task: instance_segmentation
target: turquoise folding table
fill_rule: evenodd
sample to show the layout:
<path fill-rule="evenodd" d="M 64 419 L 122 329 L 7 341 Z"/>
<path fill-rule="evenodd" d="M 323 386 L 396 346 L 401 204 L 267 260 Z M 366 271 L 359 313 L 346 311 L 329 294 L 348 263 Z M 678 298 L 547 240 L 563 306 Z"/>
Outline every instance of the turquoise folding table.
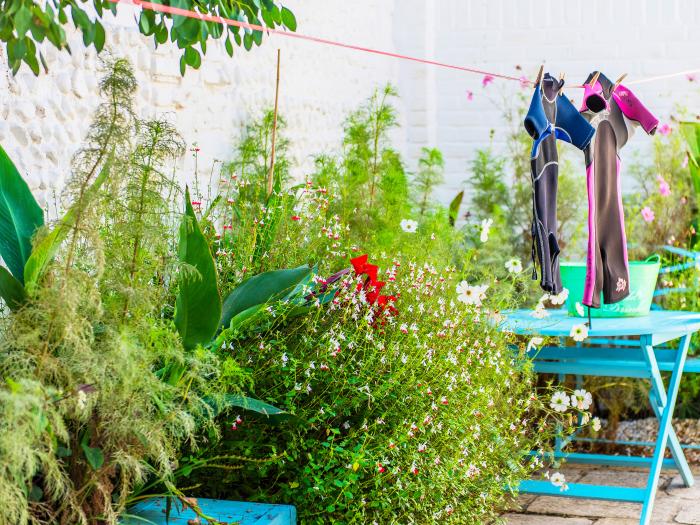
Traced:
<path fill-rule="evenodd" d="M 558 439 L 555 445 L 554 457 L 568 462 L 650 468 L 646 488 L 640 488 L 570 483 L 566 492 L 544 480 L 528 480 L 521 483 L 519 491 L 523 493 L 631 502 L 642 504 L 640 525 L 648 525 L 650 521 L 661 468 L 677 469 L 687 488 L 693 484 L 693 477 L 672 424 L 673 412 L 692 334 L 700 329 L 700 313 L 679 311 L 652 311 L 647 317 L 625 318 L 592 318 L 587 340 L 577 344 L 569 336 L 573 326 L 586 322 L 586 319 L 569 317 L 565 309 L 548 311 L 550 315 L 542 319 L 533 318 L 531 310 L 508 311 L 500 329 L 522 335 L 557 337 L 557 344 L 534 348 L 529 351 L 536 372 L 558 374 L 561 381 L 567 374 L 576 376 L 577 384 L 581 384 L 584 376 L 639 378 L 650 381 L 650 404 L 659 422 L 659 430 L 652 457 L 607 455 L 603 454 L 566 453 L 563 449 L 569 441 Z M 661 372 L 671 372 L 667 388 Z M 671 452 L 672 458 L 663 458 L 667 449 Z"/>

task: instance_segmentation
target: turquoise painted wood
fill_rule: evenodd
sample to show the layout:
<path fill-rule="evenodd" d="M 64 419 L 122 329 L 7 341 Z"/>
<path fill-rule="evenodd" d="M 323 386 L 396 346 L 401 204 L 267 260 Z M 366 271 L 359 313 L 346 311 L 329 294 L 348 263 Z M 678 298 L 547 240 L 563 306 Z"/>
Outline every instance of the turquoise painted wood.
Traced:
<path fill-rule="evenodd" d="M 209 517 L 218 520 L 221 524 L 232 525 L 296 525 L 296 511 L 295 506 L 265 504 L 198 498 L 198 504 L 202 512 Z M 181 505 L 172 505 L 168 522 L 165 515 L 166 503 L 166 498 L 153 498 L 140 503 L 129 509 L 128 513 L 122 518 L 122 525 L 166 525 L 166 523 L 174 525 L 186 525 L 189 520 L 194 519 L 198 516 L 191 509 L 183 510 Z"/>
<path fill-rule="evenodd" d="M 572 327 L 586 320 L 570 317 L 564 309 L 547 311 L 551 314 L 543 319 L 533 318 L 531 309 L 505 312 L 506 319 L 500 326 L 501 330 L 522 335 L 556 337 L 560 344 L 531 349 L 529 353 L 536 372 L 557 374 L 561 382 L 567 374 L 575 375 L 577 385 L 582 384 L 583 376 L 635 377 L 648 380 L 650 384 L 649 402 L 659 422 L 659 431 L 652 458 L 564 452 L 565 446 L 577 437 L 556 440 L 554 457 L 578 463 L 582 463 L 645 467 L 649 469 L 646 488 L 586 484 L 569 484 L 569 489 L 564 492 L 547 481 L 526 480 L 520 484 L 519 492 L 641 503 L 640 525 L 650 525 L 661 468 L 677 469 L 687 488 L 693 485 L 694 480 L 680 443 L 672 426 L 672 418 L 692 334 L 700 329 L 700 312 L 651 311 L 647 317 L 606 319 L 594 318 L 585 343 L 575 343 L 569 337 Z M 667 386 L 664 382 L 662 372 L 671 372 Z M 664 459 L 665 450 L 671 451 L 672 458 Z M 667 344 L 678 340 L 676 345 Z"/>

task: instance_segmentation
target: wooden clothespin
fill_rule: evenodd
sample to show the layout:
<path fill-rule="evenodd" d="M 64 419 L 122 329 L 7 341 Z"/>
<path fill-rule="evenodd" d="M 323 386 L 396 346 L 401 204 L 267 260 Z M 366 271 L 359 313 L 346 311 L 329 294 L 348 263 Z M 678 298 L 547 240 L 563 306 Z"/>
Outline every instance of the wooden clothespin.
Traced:
<path fill-rule="evenodd" d="M 535 86 L 539 85 L 542 80 L 544 72 L 544 64 L 540 66 L 537 76 L 535 80 Z"/>
<path fill-rule="evenodd" d="M 596 71 L 596 72 L 589 82 L 589 85 L 590 87 L 594 87 L 601 73 L 600 71 Z"/>
<path fill-rule="evenodd" d="M 616 80 L 613 86 L 611 93 L 614 93 L 617 88 L 624 79 L 626 78 L 627 74 L 628 73 L 624 73 Z"/>
<path fill-rule="evenodd" d="M 562 95 L 563 91 L 564 81 L 565 77 L 565 73 L 564 72 L 560 72 L 559 77 L 559 81 L 561 85 L 561 86 L 558 92 L 558 95 Z"/>

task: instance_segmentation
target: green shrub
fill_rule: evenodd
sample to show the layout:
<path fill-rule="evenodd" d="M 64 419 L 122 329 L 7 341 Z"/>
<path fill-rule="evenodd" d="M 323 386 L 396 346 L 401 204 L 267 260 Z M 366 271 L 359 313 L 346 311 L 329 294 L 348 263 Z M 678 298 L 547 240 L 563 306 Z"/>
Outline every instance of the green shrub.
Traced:
<path fill-rule="evenodd" d="M 241 463 L 240 469 L 196 477 L 202 496 L 294 503 L 304 523 L 370 523 L 429 522 L 450 517 L 457 523 L 482 523 L 497 514 L 509 496 L 506 487 L 529 475 L 535 465 L 527 461 L 527 451 L 542 447 L 553 426 L 538 428 L 539 412 L 528 364 L 506 348 L 512 338 L 498 331 L 490 320 L 489 310 L 470 307 L 459 301 L 455 290 L 459 279 L 453 267 L 437 268 L 397 258 L 385 258 L 378 278 L 389 282 L 382 292 L 396 295 L 395 311 L 373 304 L 369 291 L 356 289 L 365 282 L 351 273 L 338 286 L 340 291 L 327 308 L 319 307 L 303 318 L 291 316 L 289 308 L 281 304 L 268 308 L 265 319 L 237 332 L 225 345 L 228 353 L 248 368 L 254 383 L 251 394 L 294 413 L 299 422 L 282 426 L 262 423 L 231 411 L 221 444 L 207 452 L 265 459 L 263 463 Z"/>
<path fill-rule="evenodd" d="M 0 396 L 3 408 L 0 417 L 0 523 L 114 524 L 137 488 L 153 478 L 163 481 L 168 489 L 179 495 L 172 482 L 181 446 L 197 447 L 198 431 L 206 428 L 216 437 L 210 398 L 216 398 L 219 374 L 225 375 L 229 389 L 242 377 L 227 364 L 221 373 L 218 356 L 199 347 L 186 349 L 171 319 L 180 265 L 174 250 L 174 211 L 166 197 L 170 182 L 163 175 L 163 164 L 182 150 L 180 137 L 165 121 L 139 121 L 131 109 L 136 85 L 130 65 L 122 59 L 109 64 L 101 86 L 104 102 L 98 107 L 84 147 L 75 157 L 73 173 L 66 188 L 64 217 L 36 232 L 30 254 L 23 252 L 22 302 L 3 318 L 0 327 Z M 2 165 L 5 183 L 17 172 L 9 162 Z M 18 220 L 31 206 L 18 207 L 10 220 Z M 34 202 L 25 184 L 25 201 Z M 3 258 L 8 254 L 8 244 L 2 244 Z"/>
<path fill-rule="evenodd" d="M 286 299 L 278 298 L 234 319 L 217 340 L 218 353 L 241 364 L 253 382 L 245 393 L 294 414 L 283 423 L 229 409 L 219 417 L 225 427 L 222 440 L 204 450 L 186 452 L 180 485 L 197 487 L 199 496 L 296 504 L 303 523 L 359 523 L 430 522 L 441 519 L 480 524 L 496 515 L 509 497 L 508 486 L 529 475 L 539 464 L 528 459 L 528 450 L 544 448 L 557 427 L 535 391 L 527 361 L 514 355 L 508 346 L 514 339 L 496 329 L 497 311 L 513 306 L 523 289 L 521 276 L 508 273 L 502 259 L 494 269 L 476 229 L 452 227 L 448 212 L 428 198 L 440 168 L 438 151 L 427 151 L 417 177 L 423 182 L 416 196 L 408 191 L 403 163 L 391 146 L 385 133 L 395 122 L 388 100 L 395 93 L 388 87 L 348 118 L 342 156 L 319 155 L 313 179 L 270 198 L 263 195 L 266 162 L 259 163 L 254 175 L 210 197 L 216 204 L 205 212 L 222 281 L 229 287 L 259 287 L 260 275 L 246 280 L 248 267 L 271 270 L 313 263 L 315 268 Z M 484 307 L 460 303 L 456 289 L 461 280 L 488 285 Z M 330 275 L 367 250 L 384 270 L 370 266 L 371 277 L 355 277 L 356 271 Z M 255 123 L 241 142 L 263 160 L 270 145 Z M 263 256 L 256 256 L 257 230 L 273 223 Z M 411 217 L 417 218 L 417 229 L 400 224 Z M 215 460 L 221 456 L 234 460 L 218 467 Z M 477 304 L 481 288 L 468 288 Z M 567 415 L 563 421 L 569 431 L 575 422 Z"/>

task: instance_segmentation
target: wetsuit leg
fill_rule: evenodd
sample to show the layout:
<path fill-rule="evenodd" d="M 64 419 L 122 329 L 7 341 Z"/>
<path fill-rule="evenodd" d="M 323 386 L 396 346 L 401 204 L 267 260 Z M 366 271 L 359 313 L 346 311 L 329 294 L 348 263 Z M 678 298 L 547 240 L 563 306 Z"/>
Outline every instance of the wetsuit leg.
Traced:
<path fill-rule="evenodd" d="M 598 125 L 594 147 L 593 160 L 587 168 L 587 179 L 589 198 L 589 247 L 587 261 L 587 273 L 583 304 L 596 308 L 600 306 L 600 295 L 602 291 L 604 303 L 609 304 L 618 302 L 629 296 L 629 274 L 623 210 L 620 187 L 619 161 L 614 130 L 610 122 L 604 121 Z"/>
<path fill-rule="evenodd" d="M 557 223 L 556 208 L 558 177 L 558 167 L 556 152 L 547 152 L 545 148 L 556 148 L 554 138 L 543 141 L 541 154 L 536 158 L 531 160 L 531 165 L 533 181 L 533 240 L 540 265 L 541 273 L 541 280 L 540 284 L 543 290 L 553 294 L 558 294 L 562 289 L 559 265 L 559 247 L 556 239 Z"/>

